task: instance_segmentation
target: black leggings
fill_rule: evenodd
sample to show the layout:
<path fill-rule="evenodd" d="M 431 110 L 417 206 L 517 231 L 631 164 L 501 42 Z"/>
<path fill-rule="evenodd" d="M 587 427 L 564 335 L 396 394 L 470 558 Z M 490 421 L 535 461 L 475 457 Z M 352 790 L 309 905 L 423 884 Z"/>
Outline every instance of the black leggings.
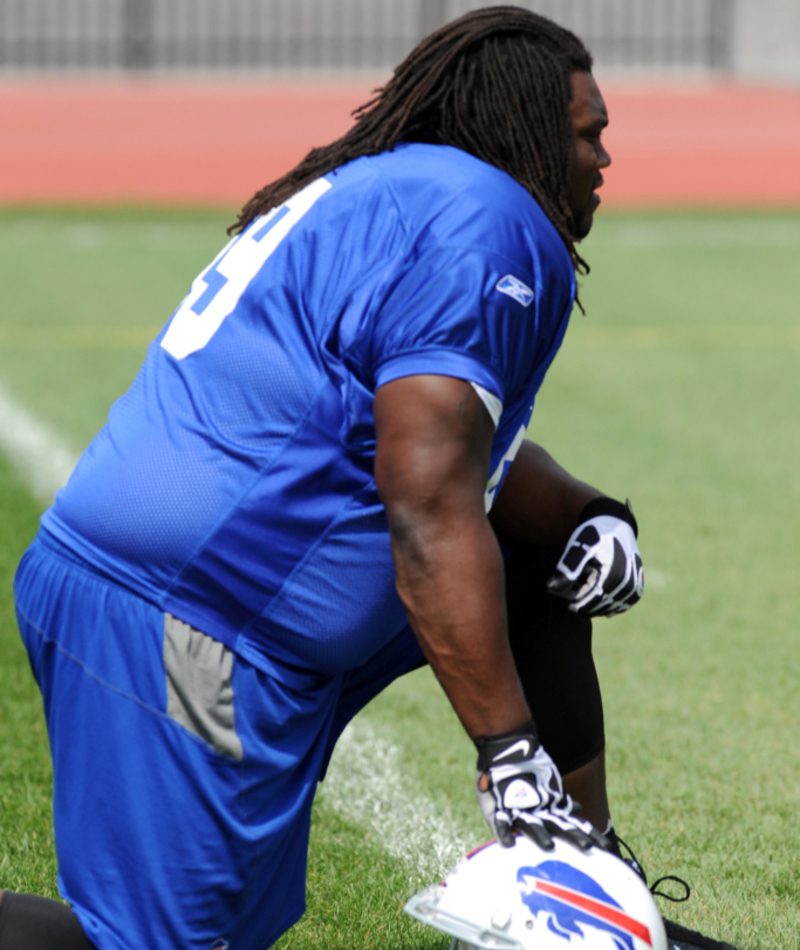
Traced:
<path fill-rule="evenodd" d="M 547 593 L 545 585 L 553 570 L 561 550 L 517 547 L 506 560 L 506 593 L 511 648 L 527 700 L 544 746 L 563 775 L 591 762 L 605 747 L 602 699 L 591 648 L 592 627 L 591 620 L 579 617 L 568 609 L 565 602 Z"/>
<path fill-rule="evenodd" d="M 86 937 L 76 916 L 68 906 L 57 901 L 31 895 L 2 891 L 0 895 L 0 950 L 95 950 Z"/>

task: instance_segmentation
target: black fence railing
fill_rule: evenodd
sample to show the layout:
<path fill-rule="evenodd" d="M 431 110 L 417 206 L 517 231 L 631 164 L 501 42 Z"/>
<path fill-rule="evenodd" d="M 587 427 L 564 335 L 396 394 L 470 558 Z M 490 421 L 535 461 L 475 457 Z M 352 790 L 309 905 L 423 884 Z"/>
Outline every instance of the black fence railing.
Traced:
<path fill-rule="evenodd" d="M 0 0 L 0 71 L 204 70 L 323 70 L 384 69 L 397 63 L 417 41 L 450 19 L 488 3 L 474 0 Z M 518 4 L 552 17 L 577 32 L 590 46 L 600 67 L 666 70 L 724 70 L 730 68 L 733 0 L 524 0 Z"/>

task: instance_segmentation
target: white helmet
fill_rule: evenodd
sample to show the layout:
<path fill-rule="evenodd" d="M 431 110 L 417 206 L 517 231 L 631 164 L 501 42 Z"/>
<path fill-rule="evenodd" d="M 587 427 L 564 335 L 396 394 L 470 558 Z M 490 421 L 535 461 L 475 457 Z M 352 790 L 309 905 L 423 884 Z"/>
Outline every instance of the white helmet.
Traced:
<path fill-rule="evenodd" d="M 518 836 L 513 847 L 505 849 L 494 841 L 476 850 L 456 866 L 441 885 L 426 888 L 411 899 L 404 908 L 413 918 L 455 937 L 451 950 L 481 950 L 668 950 L 662 918 L 644 882 L 623 860 L 595 847 L 584 853 L 562 839 L 554 839 L 555 849 L 545 852 L 526 836 Z"/>

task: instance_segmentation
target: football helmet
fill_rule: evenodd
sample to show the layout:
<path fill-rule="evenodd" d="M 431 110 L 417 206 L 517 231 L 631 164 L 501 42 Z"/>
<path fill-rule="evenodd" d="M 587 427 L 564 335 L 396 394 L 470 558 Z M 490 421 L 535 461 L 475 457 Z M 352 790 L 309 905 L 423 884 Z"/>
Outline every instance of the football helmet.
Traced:
<path fill-rule="evenodd" d="M 424 889 L 409 900 L 404 909 L 410 916 L 455 938 L 451 950 L 650 950 L 668 950 L 661 916 L 644 882 L 624 861 L 596 847 L 583 852 L 561 839 L 553 839 L 553 849 L 545 852 L 526 836 L 518 836 L 512 848 L 502 848 L 495 840 L 462 859 L 442 884 Z"/>

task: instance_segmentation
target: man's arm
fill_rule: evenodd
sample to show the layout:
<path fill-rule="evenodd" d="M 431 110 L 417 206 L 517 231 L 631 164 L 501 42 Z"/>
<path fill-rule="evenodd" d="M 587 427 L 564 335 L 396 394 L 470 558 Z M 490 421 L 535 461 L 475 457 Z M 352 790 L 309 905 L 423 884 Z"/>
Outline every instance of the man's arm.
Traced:
<path fill-rule="evenodd" d="M 546 547 L 564 547 L 578 523 L 582 511 L 588 502 L 603 496 L 601 491 L 573 477 L 554 460 L 541 446 L 525 440 L 509 470 L 490 514 L 491 522 L 501 535 L 511 540 Z"/>
<path fill-rule="evenodd" d="M 426 656 L 469 735 L 473 738 L 507 732 L 531 719 L 516 671 L 507 638 L 503 562 L 496 539 L 483 507 L 494 427 L 488 413 L 471 386 L 460 379 L 437 376 L 413 376 L 394 381 L 377 389 L 374 406 L 377 441 L 375 470 L 377 487 L 388 516 L 397 588 L 412 626 Z"/>
<path fill-rule="evenodd" d="M 376 448 L 376 484 L 387 513 L 398 589 L 410 622 L 435 673 L 478 751 L 477 799 L 488 824 L 502 845 L 513 846 L 515 829 L 524 832 L 546 849 L 552 849 L 554 834 L 565 838 L 581 849 L 608 844 L 589 824 L 576 818 L 555 764 L 541 746 L 518 678 L 507 635 L 503 564 L 495 534 L 485 513 L 484 500 L 494 428 L 488 413 L 470 385 L 458 379 L 430 375 L 404 378 L 381 386 L 375 396 Z"/>

